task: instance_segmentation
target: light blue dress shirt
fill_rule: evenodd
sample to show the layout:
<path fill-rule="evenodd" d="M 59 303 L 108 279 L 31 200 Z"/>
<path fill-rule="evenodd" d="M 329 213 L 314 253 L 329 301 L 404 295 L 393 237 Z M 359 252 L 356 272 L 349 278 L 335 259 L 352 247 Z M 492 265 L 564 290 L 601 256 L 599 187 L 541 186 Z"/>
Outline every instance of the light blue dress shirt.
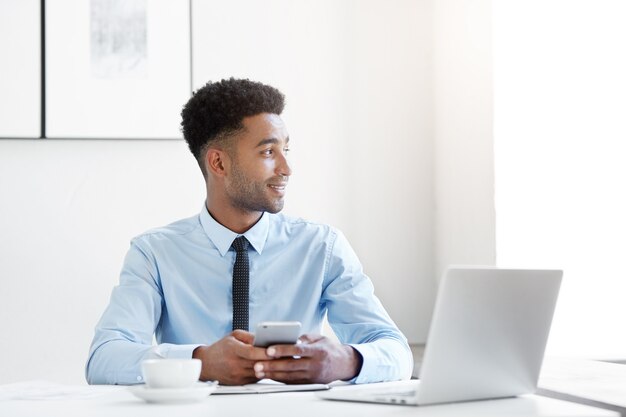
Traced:
<path fill-rule="evenodd" d="M 143 382 L 141 374 L 141 361 L 150 358 L 190 358 L 196 346 L 213 344 L 231 332 L 232 320 L 232 273 L 236 253 L 230 247 L 237 234 L 215 221 L 204 206 L 200 214 L 145 233 L 133 239 L 122 268 L 119 285 L 112 292 L 110 303 L 96 327 L 86 367 L 86 378 L 90 384 L 130 384 Z M 352 345 L 363 357 L 362 369 L 353 382 L 360 383 L 404 379 L 410 378 L 412 368 L 412 355 L 406 339 L 393 322 L 374 293 L 372 283 L 364 273 L 360 262 L 343 234 L 331 227 L 285 216 L 265 213 L 251 229 L 244 233 L 249 242 L 250 281 L 249 320 L 251 332 L 262 321 L 301 321 L 303 333 L 320 333 L 325 314 L 340 342 Z"/>

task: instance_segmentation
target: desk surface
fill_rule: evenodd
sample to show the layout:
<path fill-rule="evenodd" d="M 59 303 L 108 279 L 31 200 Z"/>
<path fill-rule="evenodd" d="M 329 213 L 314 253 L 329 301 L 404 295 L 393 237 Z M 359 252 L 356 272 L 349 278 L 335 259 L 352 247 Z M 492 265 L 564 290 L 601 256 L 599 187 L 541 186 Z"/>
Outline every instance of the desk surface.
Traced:
<path fill-rule="evenodd" d="M 99 386 L 101 387 L 77 387 L 76 391 L 47 399 L 0 399 L 0 416 L 15 417 L 33 417 L 37 416 L 58 417 L 110 416 L 119 417 L 161 417 L 227 416 L 318 417 L 340 416 L 377 417 L 382 415 L 443 417 L 464 415 L 487 417 L 525 416 L 582 417 L 617 417 L 618 413 L 573 403 L 533 395 L 507 399 L 418 407 L 340 402 L 318 399 L 313 392 L 297 392 L 269 394 L 228 395 L 210 396 L 200 402 L 184 404 L 148 404 L 137 398 L 125 387 Z"/>
<path fill-rule="evenodd" d="M 626 417 L 626 365 L 585 359 L 547 357 L 544 361 L 539 382 L 539 387 L 538 391 L 541 395 L 609 409 L 620 412 L 622 417 Z"/>

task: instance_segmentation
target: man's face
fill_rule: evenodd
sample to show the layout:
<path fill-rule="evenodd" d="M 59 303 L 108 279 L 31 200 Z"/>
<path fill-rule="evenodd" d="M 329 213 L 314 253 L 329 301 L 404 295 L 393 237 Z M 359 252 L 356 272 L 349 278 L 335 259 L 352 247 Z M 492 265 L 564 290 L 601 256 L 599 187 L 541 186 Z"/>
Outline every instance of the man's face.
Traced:
<path fill-rule="evenodd" d="M 275 114 L 264 113 L 242 119 L 245 131 L 232 138 L 233 142 L 232 149 L 229 153 L 231 162 L 229 171 L 225 181 L 225 191 L 231 203 L 237 208 L 249 211 L 276 213 L 283 209 L 285 191 L 291 171 L 287 158 L 289 137 L 284 123 L 280 117 Z"/>

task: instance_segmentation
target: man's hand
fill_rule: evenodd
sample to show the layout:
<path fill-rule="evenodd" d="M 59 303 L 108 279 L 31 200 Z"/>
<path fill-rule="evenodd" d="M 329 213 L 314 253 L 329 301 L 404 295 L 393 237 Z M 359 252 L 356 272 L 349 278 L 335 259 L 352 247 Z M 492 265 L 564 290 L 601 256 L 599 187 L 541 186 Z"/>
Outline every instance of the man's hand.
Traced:
<path fill-rule="evenodd" d="M 202 359 L 202 367 L 200 379 L 204 381 L 209 380 L 217 380 L 220 384 L 227 385 L 241 385 L 258 381 L 253 368 L 254 364 L 261 360 L 271 360 L 272 358 L 266 355 L 266 349 L 252 346 L 254 334 L 241 330 L 235 330 L 229 335 L 209 346 L 201 346 L 195 349 L 193 353 L 193 358 Z"/>
<path fill-rule="evenodd" d="M 293 345 L 277 345 L 268 347 L 266 352 L 274 360 L 259 360 L 254 365 L 254 370 L 257 378 L 268 378 L 287 383 L 326 383 L 337 380 L 348 380 L 354 378 L 360 371 L 362 364 L 362 356 L 351 346 L 339 344 L 323 336 L 317 335 L 304 335 L 300 337 L 301 344 Z"/>

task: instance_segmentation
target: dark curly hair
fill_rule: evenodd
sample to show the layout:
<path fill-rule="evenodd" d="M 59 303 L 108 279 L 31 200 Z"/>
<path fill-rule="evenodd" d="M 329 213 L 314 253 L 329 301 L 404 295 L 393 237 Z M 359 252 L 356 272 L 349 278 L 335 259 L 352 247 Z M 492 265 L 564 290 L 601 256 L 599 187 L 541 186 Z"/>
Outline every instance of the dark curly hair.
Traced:
<path fill-rule="evenodd" d="M 182 118 L 181 126 L 184 137 L 191 151 L 197 160 L 204 175 L 206 176 L 205 168 L 203 163 L 204 155 L 210 144 L 227 138 L 243 129 L 243 118 L 263 113 L 281 114 L 285 104 L 285 96 L 274 87 L 245 79 L 228 78 L 217 82 L 209 82 L 204 86 L 196 91 L 186 104 L 181 112 Z"/>

